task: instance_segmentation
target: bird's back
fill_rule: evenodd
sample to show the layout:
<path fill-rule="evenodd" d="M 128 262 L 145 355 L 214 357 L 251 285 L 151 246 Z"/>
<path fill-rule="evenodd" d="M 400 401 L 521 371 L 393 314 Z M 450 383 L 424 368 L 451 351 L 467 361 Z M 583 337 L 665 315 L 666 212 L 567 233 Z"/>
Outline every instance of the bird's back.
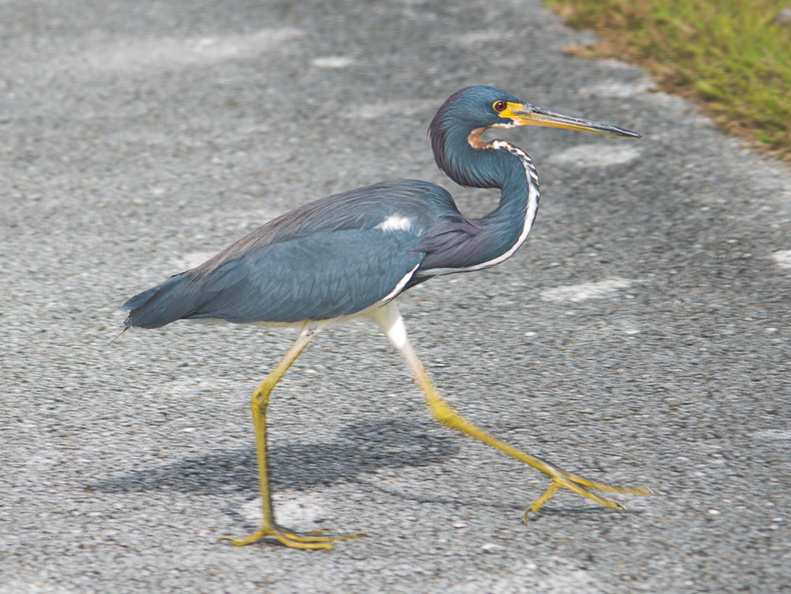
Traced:
<path fill-rule="evenodd" d="M 170 278 L 163 283 L 131 298 L 123 307 L 131 310 L 125 325 L 153 328 L 162 326 L 178 319 L 220 319 L 237 323 L 290 323 L 308 319 L 319 320 L 354 314 L 393 294 L 394 288 L 403 287 L 426 255 L 419 250 L 422 238 L 437 225 L 463 219 L 448 192 L 439 186 L 418 180 L 397 180 L 380 183 L 327 197 L 293 210 L 263 225 L 199 266 Z"/>

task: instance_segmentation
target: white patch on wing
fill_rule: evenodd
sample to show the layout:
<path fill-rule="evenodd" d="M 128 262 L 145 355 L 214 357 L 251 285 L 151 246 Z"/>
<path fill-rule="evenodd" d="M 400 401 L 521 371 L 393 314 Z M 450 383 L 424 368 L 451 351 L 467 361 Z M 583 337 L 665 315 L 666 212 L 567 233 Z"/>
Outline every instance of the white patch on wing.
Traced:
<path fill-rule="evenodd" d="M 395 214 L 388 217 L 382 222 L 374 227 L 383 231 L 406 231 L 411 229 L 412 223 L 409 218 L 396 214 Z"/>

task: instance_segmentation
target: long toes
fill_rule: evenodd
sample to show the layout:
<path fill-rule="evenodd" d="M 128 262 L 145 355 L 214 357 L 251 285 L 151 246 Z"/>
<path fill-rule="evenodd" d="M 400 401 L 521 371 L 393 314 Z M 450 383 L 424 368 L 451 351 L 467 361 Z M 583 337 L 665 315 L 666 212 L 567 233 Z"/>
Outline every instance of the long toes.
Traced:
<path fill-rule="evenodd" d="M 244 546 L 252 543 L 267 537 L 272 537 L 282 544 L 287 547 L 301 549 L 327 549 L 332 548 L 332 542 L 340 540 L 348 540 L 357 538 L 368 535 L 363 533 L 334 536 L 329 535 L 323 536 L 323 530 L 319 530 L 303 534 L 279 527 L 265 528 L 257 531 L 245 538 L 239 539 L 235 539 L 228 537 L 223 537 L 218 540 L 228 543 L 233 546 Z"/>
<path fill-rule="evenodd" d="M 587 489 L 592 489 L 609 492 L 646 496 L 650 495 L 654 493 L 652 490 L 640 487 L 620 487 L 602 484 L 570 474 L 566 474 L 565 478 L 578 485 Z"/>
<path fill-rule="evenodd" d="M 594 482 L 559 470 L 557 474 L 553 474 L 552 480 L 546 491 L 526 509 L 522 517 L 523 522 L 527 523 L 529 514 L 537 512 L 559 489 L 566 488 L 601 505 L 614 509 L 625 510 L 624 506 L 619 502 L 602 497 L 592 491 L 593 489 L 608 492 L 636 495 L 650 495 L 654 492 L 646 488 L 616 487 Z"/>
<path fill-rule="evenodd" d="M 264 531 L 258 531 L 246 537 L 241 539 L 237 539 L 228 536 L 224 536 L 219 538 L 219 542 L 225 542 L 233 546 L 244 546 L 253 543 L 267 535 Z"/>
<path fill-rule="evenodd" d="M 296 537 L 287 536 L 282 533 L 276 533 L 271 535 L 279 541 L 283 545 L 290 548 L 305 549 L 331 549 L 332 545 L 330 540 L 319 540 L 318 537 L 308 538 L 295 535 Z"/>
<path fill-rule="evenodd" d="M 573 481 L 564 481 L 562 486 L 565 487 L 582 496 L 592 500 L 599 504 L 610 508 L 622 510 L 626 508 L 620 503 L 600 496 L 584 487 L 582 487 L 577 483 Z"/>
<path fill-rule="evenodd" d="M 290 540 L 305 543 L 327 543 L 335 541 L 356 539 L 361 537 L 368 536 L 366 533 L 357 533 L 342 535 L 323 535 L 326 530 L 318 530 L 307 533 L 298 533 L 286 530 L 280 530 L 279 533 Z"/>
<path fill-rule="evenodd" d="M 300 549 L 329 549 L 333 547 L 329 540 L 318 540 L 318 537 L 309 538 L 273 530 L 259 531 L 245 538 L 239 539 L 235 539 L 228 537 L 223 537 L 218 540 L 237 547 L 244 546 L 258 541 L 266 537 L 272 537 L 286 547 Z"/>

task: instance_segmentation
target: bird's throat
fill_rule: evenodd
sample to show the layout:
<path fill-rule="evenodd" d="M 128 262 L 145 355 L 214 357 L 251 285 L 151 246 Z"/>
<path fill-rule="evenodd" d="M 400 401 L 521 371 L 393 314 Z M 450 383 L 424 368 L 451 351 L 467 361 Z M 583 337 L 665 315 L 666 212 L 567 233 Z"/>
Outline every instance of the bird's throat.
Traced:
<path fill-rule="evenodd" d="M 489 128 L 483 127 L 472 130 L 467 137 L 467 141 L 470 146 L 471 147 L 476 150 L 484 149 L 488 148 L 492 148 L 492 142 L 483 141 L 481 138 L 482 134 Z"/>

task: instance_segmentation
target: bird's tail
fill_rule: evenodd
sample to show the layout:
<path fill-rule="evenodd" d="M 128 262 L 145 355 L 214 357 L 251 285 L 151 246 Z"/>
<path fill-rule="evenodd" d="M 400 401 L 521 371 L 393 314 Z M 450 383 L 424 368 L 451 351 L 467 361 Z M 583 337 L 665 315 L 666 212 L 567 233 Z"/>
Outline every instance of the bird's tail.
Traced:
<path fill-rule="evenodd" d="M 196 301 L 187 278 L 181 273 L 171 277 L 161 284 L 140 293 L 130 298 L 122 307 L 130 311 L 125 323 L 126 327 L 158 328 L 174 321 L 188 316 L 195 311 Z"/>

